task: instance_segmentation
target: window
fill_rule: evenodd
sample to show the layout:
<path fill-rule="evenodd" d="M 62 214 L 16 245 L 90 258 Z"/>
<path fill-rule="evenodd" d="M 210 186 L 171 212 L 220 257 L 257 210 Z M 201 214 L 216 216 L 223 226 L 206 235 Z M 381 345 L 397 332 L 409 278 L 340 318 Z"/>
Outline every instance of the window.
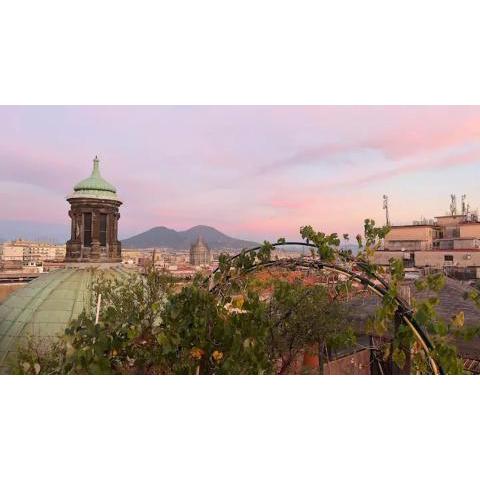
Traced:
<path fill-rule="evenodd" d="M 99 241 L 100 239 L 100 245 L 102 246 L 106 246 L 107 238 L 107 215 L 105 214 L 100 214 L 100 233 L 99 231 L 100 236 Z"/>
<path fill-rule="evenodd" d="M 444 261 L 449 261 L 453 262 L 453 255 L 444 255 Z"/>
<path fill-rule="evenodd" d="M 84 246 L 89 247 L 91 246 L 92 240 L 92 214 L 90 213 L 84 213 Z"/>

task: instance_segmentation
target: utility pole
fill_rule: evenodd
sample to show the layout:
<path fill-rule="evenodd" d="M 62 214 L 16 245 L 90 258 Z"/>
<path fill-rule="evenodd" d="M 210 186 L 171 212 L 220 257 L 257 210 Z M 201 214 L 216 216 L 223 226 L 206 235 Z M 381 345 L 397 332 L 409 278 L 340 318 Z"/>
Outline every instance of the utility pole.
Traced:
<path fill-rule="evenodd" d="M 388 197 L 387 195 L 383 195 L 383 209 L 385 210 L 386 218 L 386 225 L 389 226 L 390 226 L 389 209 L 388 201 Z"/>

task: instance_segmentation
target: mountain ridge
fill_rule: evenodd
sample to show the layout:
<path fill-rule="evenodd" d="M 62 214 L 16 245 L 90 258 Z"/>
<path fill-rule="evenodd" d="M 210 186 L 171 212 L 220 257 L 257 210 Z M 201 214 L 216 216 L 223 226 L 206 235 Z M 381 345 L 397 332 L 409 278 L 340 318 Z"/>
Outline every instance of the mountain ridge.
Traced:
<path fill-rule="evenodd" d="M 169 248 L 181 250 L 185 250 L 190 248 L 191 244 L 195 242 L 200 235 L 211 249 L 239 249 L 255 247 L 259 245 L 258 243 L 231 237 L 212 227 L 205 225 L 198 225 L 185 230 L 178 231 L 164 226 L 154 227 L 141 233 L 122 240 L 122 245 L 126 248 Z"/>

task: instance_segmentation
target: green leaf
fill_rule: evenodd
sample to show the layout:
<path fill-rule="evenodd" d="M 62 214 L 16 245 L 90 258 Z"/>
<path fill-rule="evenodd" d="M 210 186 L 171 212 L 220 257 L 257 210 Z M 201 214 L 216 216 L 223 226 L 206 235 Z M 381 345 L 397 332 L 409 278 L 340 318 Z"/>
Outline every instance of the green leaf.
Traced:
<path fill-rule="evenodd" d="M 465 312 L 461 311 L 459 313 L 452 317 L 452 326 L 454 326 L 456 328 L 462 328 L 464 325 L 465 320 L 464 313 Z"/>
<path fill-rule="evenodd" d="M 166 345 L 168 343 L 168 339 L 165 333 L 165 332 L 161 331 L 156 337 L 158 343 L 162 346 Z"/>
<path fill-rule="evenodd" d="M 406 361 L 406 356 L 405 352 L 401 349 L 397 348 L 395 348 L 393 353 L 392 358 L 396 365 L 401 369 L 403 369 L 405 365 Z"/>

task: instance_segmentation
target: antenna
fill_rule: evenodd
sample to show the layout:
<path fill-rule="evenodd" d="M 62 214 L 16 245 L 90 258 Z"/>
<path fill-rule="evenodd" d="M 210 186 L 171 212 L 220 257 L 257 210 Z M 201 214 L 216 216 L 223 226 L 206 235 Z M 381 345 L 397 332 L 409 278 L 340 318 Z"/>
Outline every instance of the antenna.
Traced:
<path fill-rule="evenodd" d="M 387 195 L 383 195 L 383 209 L 385 210 L 386 220 L 386 225 L 389 226 L 390 226 L 389 209 L 388 201 L 388 197 Z"/>
<path fill-rule="evenodd" d="M 478 222 L 478 209 L 475 209 L 471 214 L 471 220 L 474 222 Z"/>
<path fill-rule="evenodd" d="M 451 198 L 450 209 L 450 213 L 453 217 L 454 216 L 457 214 L 457 203 L 456 196 L 455 194 L 451 194 L 450 196 Z"/>

